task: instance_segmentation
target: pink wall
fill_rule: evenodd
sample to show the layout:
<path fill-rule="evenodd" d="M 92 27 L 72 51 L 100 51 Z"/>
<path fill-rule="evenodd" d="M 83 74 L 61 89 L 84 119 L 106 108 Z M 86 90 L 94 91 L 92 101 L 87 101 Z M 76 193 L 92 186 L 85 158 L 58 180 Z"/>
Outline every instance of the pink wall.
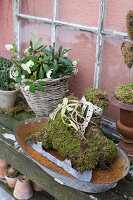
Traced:
<path fill-rule="evenodd" d="M 6 53 L 5 44 L 8 44 L 13 43 L 13 12 L 12 8 L 13 8 L 12 4 L 12 0 L 0 0 L 0 53 L 2 56 L 6 56 Z M 8 55 L 8 52 L 7 53 Z"/>
<path fill-rule="evenodd" d="M 133 10 L 133 0 L 107 0 L 106 17 L 106 19 L 105 28 L 110 29 L 111 29 L 122 32 L 127 32 L 126 29 L 127 31 L 126 27 L 126 23 L 125 19 L 126 15 L 129 10 Z"/>
<path fill-rule="evenodd" d="M 69 82 L 69 93 L 73 93 L 77 96 L 81 98 L 82 95 L 85 89 L 89 87 L 93 87 L 94 68 L 95 58 L 96 39 L 96 35 L 90 33 L 86 33 L 81 31 L 79 33 L 79 31 L 63 28 L 59 28 L 58 26 L 57 31 L 57 47 L 62 44 L 64 48 L 68 48 L 71 49 L 71 50 L 68 55 L 70 59 L 74 61 L 74 60 L 78 58 L 80 61 L 78 65 L 78 73 L 76 77 L 72 77 Z"/>

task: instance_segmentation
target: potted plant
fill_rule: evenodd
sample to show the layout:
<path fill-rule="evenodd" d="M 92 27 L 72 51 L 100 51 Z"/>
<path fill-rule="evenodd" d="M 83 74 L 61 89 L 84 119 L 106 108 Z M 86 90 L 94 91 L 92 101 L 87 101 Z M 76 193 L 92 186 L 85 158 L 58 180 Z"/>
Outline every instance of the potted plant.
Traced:
<path fill-rule="evenodd" d="M 42 43 L 42 37 L 36 42 L 33 34 L 29 46 L 29 48 L 21 51 L 22 52 L 17 52 L 14 43 L 10 49 L 14 51 L 15 55 L 13 59 L 14 63 L 14 67 L 11 71 L 12 76 L 14 76 L 17 83 L 20 83 L 21 90 L 29 105 L 34 112 L 38 116 L 48 116 L 51 111 L 57 106 L 60 101 L 65 95 L 68 90 L 68 78 L 71 76 L 75 76 L 75 71 L 78 60 L 73 62 L 67 58 L 67 54 L 70 49 L 63 49 L 61 45 L 56 53 L 55 49 L 50 45 L 48 50 Z M 18 60 L 17 55 L 21 58 Z"/>
<path fill-rule="evenodd" d="M 123 137 L 119 144 L 119 145 L 127 154 L 130 160 L 133 160 L 133 83 L 130 83 L 130 72 L 133 65 L 133 42 L 127 43 L 128 42 L 124 42 L 121 47 L 122 56 L 123 56 L 125 64 L 126 64 L 129 72 L 128 75 L 128 84 L 122 85 L 120 85 L 116 88 L 115 93 L 116 94 L 111 97 L 111 102 L 115 105 L 120 108 L 120 120 L 117 121 L 117 128 L 120 133 Z M 127 21 L 126 21 L 128 32 L 129 37 L 132 41 L 133 37 L 133 11 L 129 11 L 126 17 Z"/>
<path fill-rule="evenodd" d="M 9 60 L 5 58 L 1 57 L 0 58 L 0 107 L 5 109 L 6 108 L 10 108 L 14 106 L 17 96 L 17 95 L 19 88 L 18 84 L 14 83 L 16 82 L 11 78 L 10 77 L 10 69 L 12 65 L 12 62 Z"/>
<path fill-rule="evenodd" d="M 9 186 L 9 187 L 14 188 L 17 180 L 20 175 L 20 172 L 18 171 L 14 168 L 13 167 L 9 167 L 6 171 L 5 174 L 5 178 Z"/>

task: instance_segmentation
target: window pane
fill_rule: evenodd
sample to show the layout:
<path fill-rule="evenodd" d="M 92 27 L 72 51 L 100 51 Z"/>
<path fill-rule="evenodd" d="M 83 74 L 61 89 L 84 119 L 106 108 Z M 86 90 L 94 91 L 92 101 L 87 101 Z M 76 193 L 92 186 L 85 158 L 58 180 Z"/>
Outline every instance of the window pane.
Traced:
<path fill-rule="evenodd" d="M 50 18 L 52 17 L 52 0 L 21 0 L 20 11 L 21 13 L 29 15 L 41 17 Z"/>
<path fill-rule="evenodd" d="M 107 0 L 106 17 L 106 23 L 105 27 L 108 29 L 111 29 L 122 32 L 127 32 L 126 25 L 126 15 L 128 11 L 133 9 L 133 0 Z"/>
<path fill-rule="evenodd" d="M 51 40 L 51 26 L 47 24 L 41 23 L 35 23 L 34 21 L 34 23 L 27 20 L 21 20 L 21 25 L 20 36 L 21 44 L 21 48 L 27 48 L 29 44 L 29 42 L 31 38 L 31 34 L 32 32 L 35 36 L 36 42 L 41 36 L 43 39 L 43 43 L 47 45 L 49 45 Z"/>
<path fill-rule="evenodd" d="M 86 88 L 91 87 L 93 86 L 95 57 L 96 41 L 96 35 L 90 33 L 86 33 L 81 31 L 70 30 L 66 28 L 62 28 L 58 27 L 57 30 L 57 47 L 58 49 L 59 45 L 63 45 L 63 48 L 70 48 L 71 50 L 68 55 L 69 55 L 69 58 L 74 61 L 74 60 L 78 58 L 79 60 L 78 69 L 78 73 L 76 77 L 72 77 L 69 82 L 69 91 L 70 93 L 74 93 L 76 96 L 81 97 L 83 93 L 83 92 Z"/>
<path fill-rule="evenodd" d="M 120 49 L 122 42 L 121 40 L 108 38 L 109 39 L 105 39 L 103 51 L 102 71 L 101 76 L 101 83 L 100 88 L 103 90 L 108 92 L 109 94 L 109 95 L 114 92 L 116 87 L 120 84 L 124 84 L 128 83 L 128 70 L 124 62 Z M 118 109 L 114 106 L 111 105 L 109 109 L 105 113 L 105 115 L 115 120 L 118 119 L 119 109 Z M 131 68 L 131 81 L 133 81 L 133 71 Z"/>
<path fill-rule="evenodd" d="M 75 23 L 83 25 L 92 26 L 97 26 L 98 22 L 99 9 L 100 1 L 101 0 L 72 0 L 74 1 L 68 0 L 58 0 L 59 4 L 58 13 L 58 19 L 64 21 L 72 23 Z"/>

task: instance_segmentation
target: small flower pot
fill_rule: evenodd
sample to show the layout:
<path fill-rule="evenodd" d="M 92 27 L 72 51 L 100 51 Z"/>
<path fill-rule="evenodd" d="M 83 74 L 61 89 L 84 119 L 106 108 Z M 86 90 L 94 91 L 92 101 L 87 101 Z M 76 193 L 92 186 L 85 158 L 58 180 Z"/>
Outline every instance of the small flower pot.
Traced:
<path fill-rule="evenodd" d="M 5 179 L 5 172 L 9 166 L 7 162 L 2 159 L 0 159 L 0 177 L 1 179 Z"/>
<path fill-rule="evenodd" d="M 18 199 L 25 200 L 31 198 L 33 194 L 33 192 L 30 180 L 25 176 L 21 175 L 23 176 L 20 176 L 17 180 L 13 193 L 14 197 Z"/>
<path fill-rule="evenodd" d="M 12 178 L 7 176 L 7 174 L 8 168 L 5 173 L 5 178 L 10 188 L 14 188 L 17 180 L 19 178 L 20 174 L 16 177 L 12 177 Z M 10 169 L 10 168 L 9 167 L 9 169 Z"/>
<path fill-rule="evenodd" d="M 17 96 L 17 94 L 19 90 L 19 87 L 18 89 L 10 91 L 6 91 L 0 90 L 0 107 L 3 108 L 10 108 L 14 106 Z"/>
<path fill-rule="evenodd" d="M 32 186 L 34 191 L 42 191 L 45 190 L 36 184 L 36 183 L 32 182 Z"/>

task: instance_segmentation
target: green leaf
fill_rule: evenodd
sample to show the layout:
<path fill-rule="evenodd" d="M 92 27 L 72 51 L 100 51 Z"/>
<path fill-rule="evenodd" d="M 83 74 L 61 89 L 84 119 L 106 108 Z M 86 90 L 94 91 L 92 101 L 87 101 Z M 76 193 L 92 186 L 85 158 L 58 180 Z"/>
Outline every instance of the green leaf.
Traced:
<path fill-rule="evenodd" d="M 61 55 L 62 49 L 62 45 L 60 46 L 58 51 L 59 55 Z"/>
<path fill-rule="evenodd" d="M 39 79 L 43 79 L 44 78 L 44 74 L 42 66 L 41 65 L 38 76 Z"/>
<path fill-rule="evenodd" d="M 69 58 L 63 57 L 65 58 L 60 58 L 59 60 L 63 65 L 68 66 L 72 66 L 72 64 L 71 60 L 67 59 Z"/>
<path fill-rule="evenodd" d="M 54 53 L 54 48 L 51 46 L 49 46 L 50 51 L 53 56 Z"/>
<path fill-rule="evenodd" d="M 35 81 L 35 74 L 33 72 L 33 76 L 30 76 L 30 79 L 34 81 Z"/>
<path fill-rule="evenodd" d="M 22 70 L 22 75 L 28 75 L 29 74 L 28 71 L 27 71 L 23 69 Z"/>
<path fill-rule="evenodd" d="M 36 69 L 40 66 L 39 65 L 35 65 L 30 68 L 30 69 L 32 72 L 38 70 Z"/>
<path fill-rule="evenodd" d="M 31 40 L 30 42 L 31 52 L 33 49 L 33 44 Z"/>
<path fill-rule="evenodd" d="M 29 56 L 28 58 L 34 62 L 35 63 L 39 62 L 38 61 L 38 58 L 35 56 Z"/>
<path fill-rule="evenodd" d="M 34 83 L 33 82 L 27 81 L 23 83 L 26 85 L 30 85 Z"/>
<path fill-rule="evenodd" d="M 16 82 L 19 83 L 21 82 L 21 74 L 19 72 L 19 74 L 16 78 Z"/>
<path fill-rule="evenodd" d="M 42 85 L 46 84 L 46 81 L 38 81 L 39 84 Z"/>
<path fill-rule="evenodd" d="M 35 37 L 32 32 L 31 37 L 31 38 L 33 49 L 35 48 Z"/>
<path fill-rule="evenodd" d="M 29 87 L 29 91 L 32 93 L 35 93 L 35 84 L 31 83 L 33 84 Z"/>
<path fill-rule="evenodd" d="M 54 56 L 54 58 L 58 59 L 60 55 L 57 53 L 55 53 Z"/>
<path fill-rule="evenodd" d="M 48 50 L 44 48 L 41 50 L 41 51 L 47 55 L 50 56 L 52 56 L 51 52 Z"/>
<path fill-rule="evenodd" d="M 36 49 L 40 48 L 41 44 L 42 46 L 42 40 L 43 42 L 42 36 L 40 39 L 39 37 L 39 41 L 38 39 L 36 46 Z"/>
<path fill-rule="evenodd" d="M 70 49 L 64 49 L 62 53 L 61 54 L 62 56 L 66 53 L 70 51 Z"/>
<path fill-rule="evenodd" d="M 37 50 L 41 49 L 44 45 L 41 45 L 40 47 L 35 50 Z"/>
<path fill-rule="evenodd" d="M 51 58 L 51 56 L 44 56 L 43 59 L 44 63 L 46 61 L 49 61 Z"/>
<path fill-rule="evenodd" d="M 53 72 L 56 72 L 58 69 L 57 59 L 56 61 L 55 59 L 53 64 L 54 66 Z"/>
<path fill-rule="evenodd" d="M 37 87 L 38 87 L 40 91 L 44 92 L 44 87 L 43 87 L 38 83 L 37 82 Z"/>
<path fill-rule="evenodd" d="M 25 64 L 32 58 L 30 56 L 24 58 L 20 61 Z"/>
<path fill-rule="evenodd" d="M 44 67 L 45 72 L 48 72 L 50 69 L 48 65 L 47 64 L 43 64 L 43 69 Z"/>

